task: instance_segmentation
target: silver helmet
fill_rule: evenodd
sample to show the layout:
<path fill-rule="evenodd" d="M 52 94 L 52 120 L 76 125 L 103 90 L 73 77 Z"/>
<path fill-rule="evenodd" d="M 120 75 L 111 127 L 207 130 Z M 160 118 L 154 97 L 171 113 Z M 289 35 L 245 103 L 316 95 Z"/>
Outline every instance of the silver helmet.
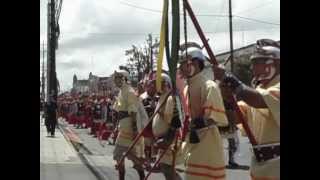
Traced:
<path fill-rule="evenodd" d="M 280 60 L 280 44 L 279 42 L 268 39 L 262 39 L 257 41 L 256 48 L 254 53 L 250 58 L 251 61 L 254 61 L 258 59 L 268 60 L 271 59 L 276 60 Z"/>

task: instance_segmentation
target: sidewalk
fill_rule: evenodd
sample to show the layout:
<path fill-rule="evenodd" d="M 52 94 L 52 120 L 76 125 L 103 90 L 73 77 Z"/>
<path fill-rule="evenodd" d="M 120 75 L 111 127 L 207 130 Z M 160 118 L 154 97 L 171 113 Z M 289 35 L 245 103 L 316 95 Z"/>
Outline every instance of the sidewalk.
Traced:
<path fill-rule="evenodd" d="M 47 137 L 46 127 L 44 125 L 40 120 L 40 180 L 97 180 L 97 179 L 81 160 L 77 153 L 69 142 L 65 138 L 61 133 L 59 129 L 56 129 L 56 134 L 55 138 Z"/>
<path fill-rule="evenodd" d="M 114 168 L 115 163 L 112 158 L 112 153 L 115 146 L 109 145 L 106 142 L 104 147 L 100 144 L 97 138 L 95 138 L 88 134 L 90 129 L 77 129 L 70 125 L 64 120 L 59 121 L 61 129 L 70 133 L 77 139 L 74 144 L 80 144 L 76 142 L 77 141 L 81 141 L 81 145 L 80 152 L 82 148 L 83 155 L 86 160 L 94 170 L 98 174 L 106 180 L 118 180 L 118 172 Z M 250 156 L 248 140 L 245 138 L 240 138 L 240 149 L 235 158 L 238 163 L 245 165 L 249 165 L 250 161 Z M 228 180 L 250 180 L 249 171 L 239 170 L 232 170 L 226 169 L 227 177 Z M 131 161 L 126 160 L 126 180 L 135 180 L 139 178 L 136 172 L 132 167 Z M 163 180 L 164 176 L 159 173 L 152 173 L 149 179 L 154 180 Z M 228 153 L 227 148 L 227 143 L 225 140 L 225 150 L 226 158 Z M 184 177 L 184 173 L 180 173 L 181 177 Z"/>
<path fill-rule="evenodd" d="M 60 119 L 59 124 L 61 128 L 65 132 L 69 132 L 72 136 L 77 137 L 76 139 L 80 139 L 81 145 L 76 141 L 71 140 L 76 147 L 80 147 L 78 149 L 82 154 L 84 158 L 90 165 L 95 172 L 96 173 L 105 180 L 118 180 L 118 171 L 116 171 L 114 167 L 115 163 L 112 157 L 112 153 L 115 146 L 108 145 L 106 142 L 105 147 L 101 146 L 97 138 L 93 138 L 89 133 L 89 129 L 76 129 L 71 125 L 67 124 L 67 122 Z M 133 165 L 131 161 L 127 160 L 125 161 L 126 169 L 126 175 L 125 180 L 135 180 L 140 179 L 135 169 L 132 168 Z M 158 174 L 153 173 L 149 178 L 151 180 L 163 180 L 164 178 L 163 174 L 157 173 Z M 147 171 L 146 172 L 147 175 Z"/>

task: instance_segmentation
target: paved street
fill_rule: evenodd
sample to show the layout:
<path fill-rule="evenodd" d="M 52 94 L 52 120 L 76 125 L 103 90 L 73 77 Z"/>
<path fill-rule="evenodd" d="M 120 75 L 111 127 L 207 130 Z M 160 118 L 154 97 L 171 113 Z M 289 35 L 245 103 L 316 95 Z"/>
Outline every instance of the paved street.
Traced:
<path fill-rule="evenodd" d="M 60 121 L 60 126 L 70 129 L 73 132 L 79 137 L 83 144 L 90 152 L 90 155 L 88 152 L 80 150 L 84 156 L 98 173 L 102 175 L 104 179 L 109 180 L 118 180 L 118 171 L 116 171 L 114 167 L 115 163 L 112 158 L 112 154 L 114 147 L 106 143 L 105 147 L 101 146 L 97 138 L 94 138 L 88 134 L 90 129 L 77 129 L 63 121 Z M 127 160 L 126 161 L 126 180 L 134 180 L 138 179 L 138 175 L 132 167 L 132 162 Z M 151 180 L 163 180 L 164 178 L 162 174 L 155 174 L 153 173 L 150 177 Z"/>
<path fill-rule="evenodd" d="M 73 131 L 74 135 L 78 136 L 81 141 L 82 145 L 86 148 L 86 151 L 83 151 L 85 159 L 90 163 L 99 174 L 102 174 L 103 178 L 109 180 L 117 180 L 118 177 L 117 172 L 114 168 L 115 163 L 112 158 L 112 152 L 115 146 L 110 145 L 109 146 L 107 142 L 104 147 L 100 144 L 97 138 L 93 138 L 89 133 L 89 129 L 75 129 L 72 125 L 68 125 L 65 121 L 61 120 L 59 125 L 65 129 L 69 129 L 66 131 Z M 235 157 L 238 163 L 246 165 L 249 165 L 250 161 L 250 157 L 248 139 L 241 137 L 240 140 L 240 149 Z M 249 171 L 239 170 L 227 170 L 227 180 L 245 180 L 249 179 Z M 135 180 L 139 178 L 135 170 L 131 168 L 132 164 L 131 161 L 126 161 L 126 180 Z M 153 173 L 150 178 L 152 180 L 164 180 L 164 175 L 157 173 Z M 227 158 L 227 141 L 225 141 L 225 154 Z M 184 173 L 181 173 L 182 178 Z"/>
<path fill-rule="evenodd" d="M 61 133 L 59 129 L 56 129 L 56 138 L 47 137 L 46 127 L 40 121 L 40 180 L 98 180 L 93 174 L 87 167 L 80 159 L 77 153 L 69 142 L 65 138 Z"/>

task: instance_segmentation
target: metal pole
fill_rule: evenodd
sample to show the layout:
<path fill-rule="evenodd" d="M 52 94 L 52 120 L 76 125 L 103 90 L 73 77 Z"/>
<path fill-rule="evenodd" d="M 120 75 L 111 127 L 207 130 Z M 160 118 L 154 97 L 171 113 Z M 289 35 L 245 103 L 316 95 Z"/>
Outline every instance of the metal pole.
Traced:
<path fill-rule="evenodd" d="M 51 4 L 50 9 L 51 13 L 50 20 L 50 41 L 49 39 L 50 47 L 50 64 L 51 70 L 50 68 L 51 82 L 50 93 L 53 97 L 53 101 L 54 99 L 56 102 L 57 96 L 57 84 L 56 69 L 55 62 L 56 56 L 55 58 L 56 42 L 56 27 L 55 8 L 55 0 L 51 0 Z"/>
<path fill-rule="evenodd" d="M 229 0 L 229 24 L 230 40 L 230 66 L 231 66 L 230 68 L 231 72 L 234 72 L 234 64 L 233 49 L 233 36 L 232 21 L 232 3 L 231 1 L 233 0 Z"/>
<path fill-rule="evenodd" d="M 206 39 L 197 19 L 196 18 L 194 12 L 193 12 L 189 3 L 188 0 L 183 0 L 185 4 L 185 7 L 190 17 L 200 38 L 201 39 L 204 46 L 207 51 L 208 54 L 210 59 L 209 60 L 214 66 L 219 65 L 217 60 L 216 59 L 214 54 L 207 40 Z"/>
<path fill-rule="evenodd" d="M 56 38 L 56 28 L 55 7 L 55 0 L 51 0 L 48 4 L 48 16 L 47 43 L 47 101 L 49 106 L 50 112 L 49 114 L 48 112 L 48 118 L 55 121 L 56 119 L 56 113 L 52 112 L 56 112 L 57 92 L 57 81 L 55 63 L 55 57 L 56 43 L 57 45 Z"/>
<path fill-rule="evenodd" d="M 44 101 L 45 97 L 45 84 L 44 69 L 44 55 L 45 57 L 44 48 L 44 40 L 43 42 L 43 55 L 42 70 L 42 98 Z"/>
<path fill-rule="evenodd" d="M 51 74 L 50 76 L 51 70 L 51 56 L 50 58 L 51 52 L 51 42 L 50 44 L 51 36 L 50 38 L 51 32 L 51 7 L 51 3 L 48 3 L 47 10 L 47 97 L 46 102 L 49 102 L 49 97 L 51 86 Z"/>

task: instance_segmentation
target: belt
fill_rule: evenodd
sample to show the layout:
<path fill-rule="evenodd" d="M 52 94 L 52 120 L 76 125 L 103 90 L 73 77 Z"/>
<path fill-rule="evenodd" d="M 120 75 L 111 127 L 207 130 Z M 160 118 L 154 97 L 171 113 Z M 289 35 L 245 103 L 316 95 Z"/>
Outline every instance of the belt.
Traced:
<path fill-rule="evenodd" d="M 200 129 L 197 129 L 198 134 L 199 133 L 210 129 L 214 127 L 216 127 L 216 125 L 215 124 L 211 124 L 211 125 L 204 127 Z"/>
<path fill-rule="evenodd" d="M 280 156 L 280 143 L 273 143 L 275 144 L 271 144 L 259 145 L 253 146 L 253 151 L 258 162 L 263 162 Z"/>
<path fill-rule="evenodd" d="M 199 130 L 210 127 L 216 124 L 213 120 L 209 119 L 196 119 L 192 121 L 191 121 L 190 125 L 190 129 Z"/>
<path fill-rule="evenodd" d="M 198 133 L 205 131 L 216 126 L 215 122 L 213 120 L 209 119 L 207 120 L 200 117 L 201 118 L 196 118 L 192 119 L 192 120 L 189 125 L 190 125 L 189 128 L 190 132 L 189 141 L 191 144 L 196 144 L 200 142 L 200 139 Z"/>
<path fill-rule="evenodd" d="M 129 115 L 128 111 L 119 111 L 118 114 L 118 118 L 119 120 L 129 117 Z"/>

